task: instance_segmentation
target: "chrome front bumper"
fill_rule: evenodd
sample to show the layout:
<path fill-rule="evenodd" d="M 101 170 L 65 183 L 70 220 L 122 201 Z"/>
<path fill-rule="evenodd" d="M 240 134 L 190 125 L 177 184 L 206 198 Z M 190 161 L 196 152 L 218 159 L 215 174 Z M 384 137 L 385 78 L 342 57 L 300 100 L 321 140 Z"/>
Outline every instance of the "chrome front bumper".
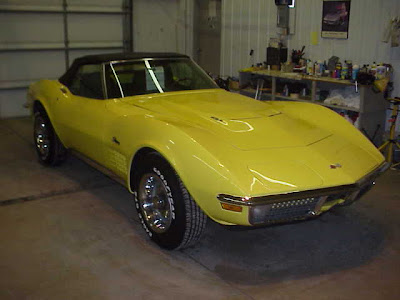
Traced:
<path fill-rule="evenodd" d="M 252 225 L 258 225 L 303 219 L 317 215 L 321 213 L 321 208 L 326 204 L 332 203 L 340 199 L 344 200 L 342 204 L 349 204 L 357 200 L 367 192 L 375 183 L 375 179 L 389 168 L 389 163 L 384 163 L 376 169 L 353 184 L 303 191 L 299 191 L 281 194 L 253 197 L 242 197 L 220 194 L 217 197 L 219 201 L 226 203 L 237 205 L 249 206 L 249 223 Z"/>

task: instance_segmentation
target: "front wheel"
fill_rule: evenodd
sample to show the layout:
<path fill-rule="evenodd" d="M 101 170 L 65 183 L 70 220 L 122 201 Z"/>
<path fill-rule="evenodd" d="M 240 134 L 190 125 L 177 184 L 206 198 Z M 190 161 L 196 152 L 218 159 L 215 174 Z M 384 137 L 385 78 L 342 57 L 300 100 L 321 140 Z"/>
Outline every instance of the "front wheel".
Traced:
<path fill-rule="evenodd" d="M 37 154 L 40 163 L 44 165 L 48 165 L 52 166 L 57 165 L 64 161 L 66 157 L 66 150 L 57 136 L 47 115 L 43 110 L 35 111 L 34 118 L 34 141 Z"/>
<path fill-rule="evenodd" d="M 135 177 L 135 202 L 139 217 L 145 230 L 152 240 L 161 247 L 167 249 L 181 249 L 192 245 L 198 241 L 205 227 L 207 218 L 200 208 L 194 201 L 183 184 L 179 177 L 166 160 L 156 153 L 151 153 L 140 163 L 139 168 Z"/>

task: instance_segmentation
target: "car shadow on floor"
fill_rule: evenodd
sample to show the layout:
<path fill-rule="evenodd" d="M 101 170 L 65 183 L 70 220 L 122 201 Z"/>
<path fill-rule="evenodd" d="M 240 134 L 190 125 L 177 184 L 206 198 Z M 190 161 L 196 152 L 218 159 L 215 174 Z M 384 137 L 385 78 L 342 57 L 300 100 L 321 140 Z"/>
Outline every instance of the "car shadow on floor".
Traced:
<path fill-rule="evenodd" d="M 250 230 L 231 230 L 210 221 L 203 240 L 195 247 L 182 251 L 199 263 L 218 274 L 223 279 L 235 283 L 248 285 L 278 282 L 291 279 L 298 279 L 335 272 L 340 270 L 353 268 L 365 264 L 382 251 L 385 238 L 383 230 L 380 225 L 358 212 L 354 206 L 336 209 L 313 220 Z"/>
<path fill-rule="evenodd" d="M 241 229 L 222 226 L 210 220 L 200 242 L 190 248 L 179 251 L 165 251 L 152 244 L 145 234 L 137 216 L 132 196 L 124 187 L 117 184 L 109 187 L 109 191 L 105 194 L 104 189 L 94 189 L 90 191 L 101 199 L 130 222 L 135 233 L 148 242 L 150 247 L 170 257 L 172 261 L 180 255 L 184 255 L 199 264 L 218 275 L 222 279 L 236 284 L 253 285 L 264 283 L 271 283 L 332 273 L 338 271 L 354 268 L 368 263 L 383 250 L 385 239 L 384 229 L 378 222 L 362 213 L 357 207 L 363 203 L 356 203 L 352 206 L 336 208 L 313 220 L 253 229 Z"/>
<path fill-rule="evenodd" d="M 350 207 L 337 208 L 313 220 L 247 230 L 226 227 L 209 220 L 203 238 L 193 247 L 179 251 L 165 251 L 155 246 L 147 237 L 137 217 L 132 197 L 123 187 L 112 187 L 115 199 L 98 194 L 98 198 L 103 198 L 112 208 L 129 220 L 134 231 L 150 245 L 155 251 L 159 251 L 170 257 L 171 261 L 178 259 L 177 256 L 184 255 L 199 264 L 218 275 L 222 279 L 236 284 L 253 285 L 278 282 L 332 273 L 337 271 L 354 268 L 368 263 L 383 250 L 385 239 L 384 230 L 380 224 L 357 210 L 358 203 Z M 91 191 L 97 194 L 96 190 Z"/>

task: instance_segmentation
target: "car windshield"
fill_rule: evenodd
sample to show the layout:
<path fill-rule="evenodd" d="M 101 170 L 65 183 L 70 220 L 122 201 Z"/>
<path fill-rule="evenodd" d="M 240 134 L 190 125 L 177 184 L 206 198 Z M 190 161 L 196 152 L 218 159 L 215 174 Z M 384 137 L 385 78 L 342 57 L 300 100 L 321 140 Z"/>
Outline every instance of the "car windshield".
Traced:
<path fill-rule="evenodd" d="M 111 63 L 107 66 L 105 75 L 106 79 L 108 94 L 108 98 L 121 97 L 154 93 L 161 93 L 175 91 L 207 89 L 219 88 L 212 79 L 199 67 L 189 59 L 176 58 L 178 59 L 165 59 L 155 60 L 151 59 L 140 61 L 121 62 Z"/>

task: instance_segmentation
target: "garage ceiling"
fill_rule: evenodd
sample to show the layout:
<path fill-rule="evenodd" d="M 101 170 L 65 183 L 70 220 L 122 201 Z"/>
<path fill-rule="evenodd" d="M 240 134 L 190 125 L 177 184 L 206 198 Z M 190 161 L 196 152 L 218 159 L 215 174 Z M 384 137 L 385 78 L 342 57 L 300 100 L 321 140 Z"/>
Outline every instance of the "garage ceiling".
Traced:
<path fill-rule="evenodd" d="M 74 58 L 88 54 L 127 51 L 132 51 L 132 0 L 0 0 L 0 1 L 0 118 L 26 115 L 28 113 L 24 107 L 26 91 L 29 84 L 43 78 L 56 79 L 65 71 Z"/>

